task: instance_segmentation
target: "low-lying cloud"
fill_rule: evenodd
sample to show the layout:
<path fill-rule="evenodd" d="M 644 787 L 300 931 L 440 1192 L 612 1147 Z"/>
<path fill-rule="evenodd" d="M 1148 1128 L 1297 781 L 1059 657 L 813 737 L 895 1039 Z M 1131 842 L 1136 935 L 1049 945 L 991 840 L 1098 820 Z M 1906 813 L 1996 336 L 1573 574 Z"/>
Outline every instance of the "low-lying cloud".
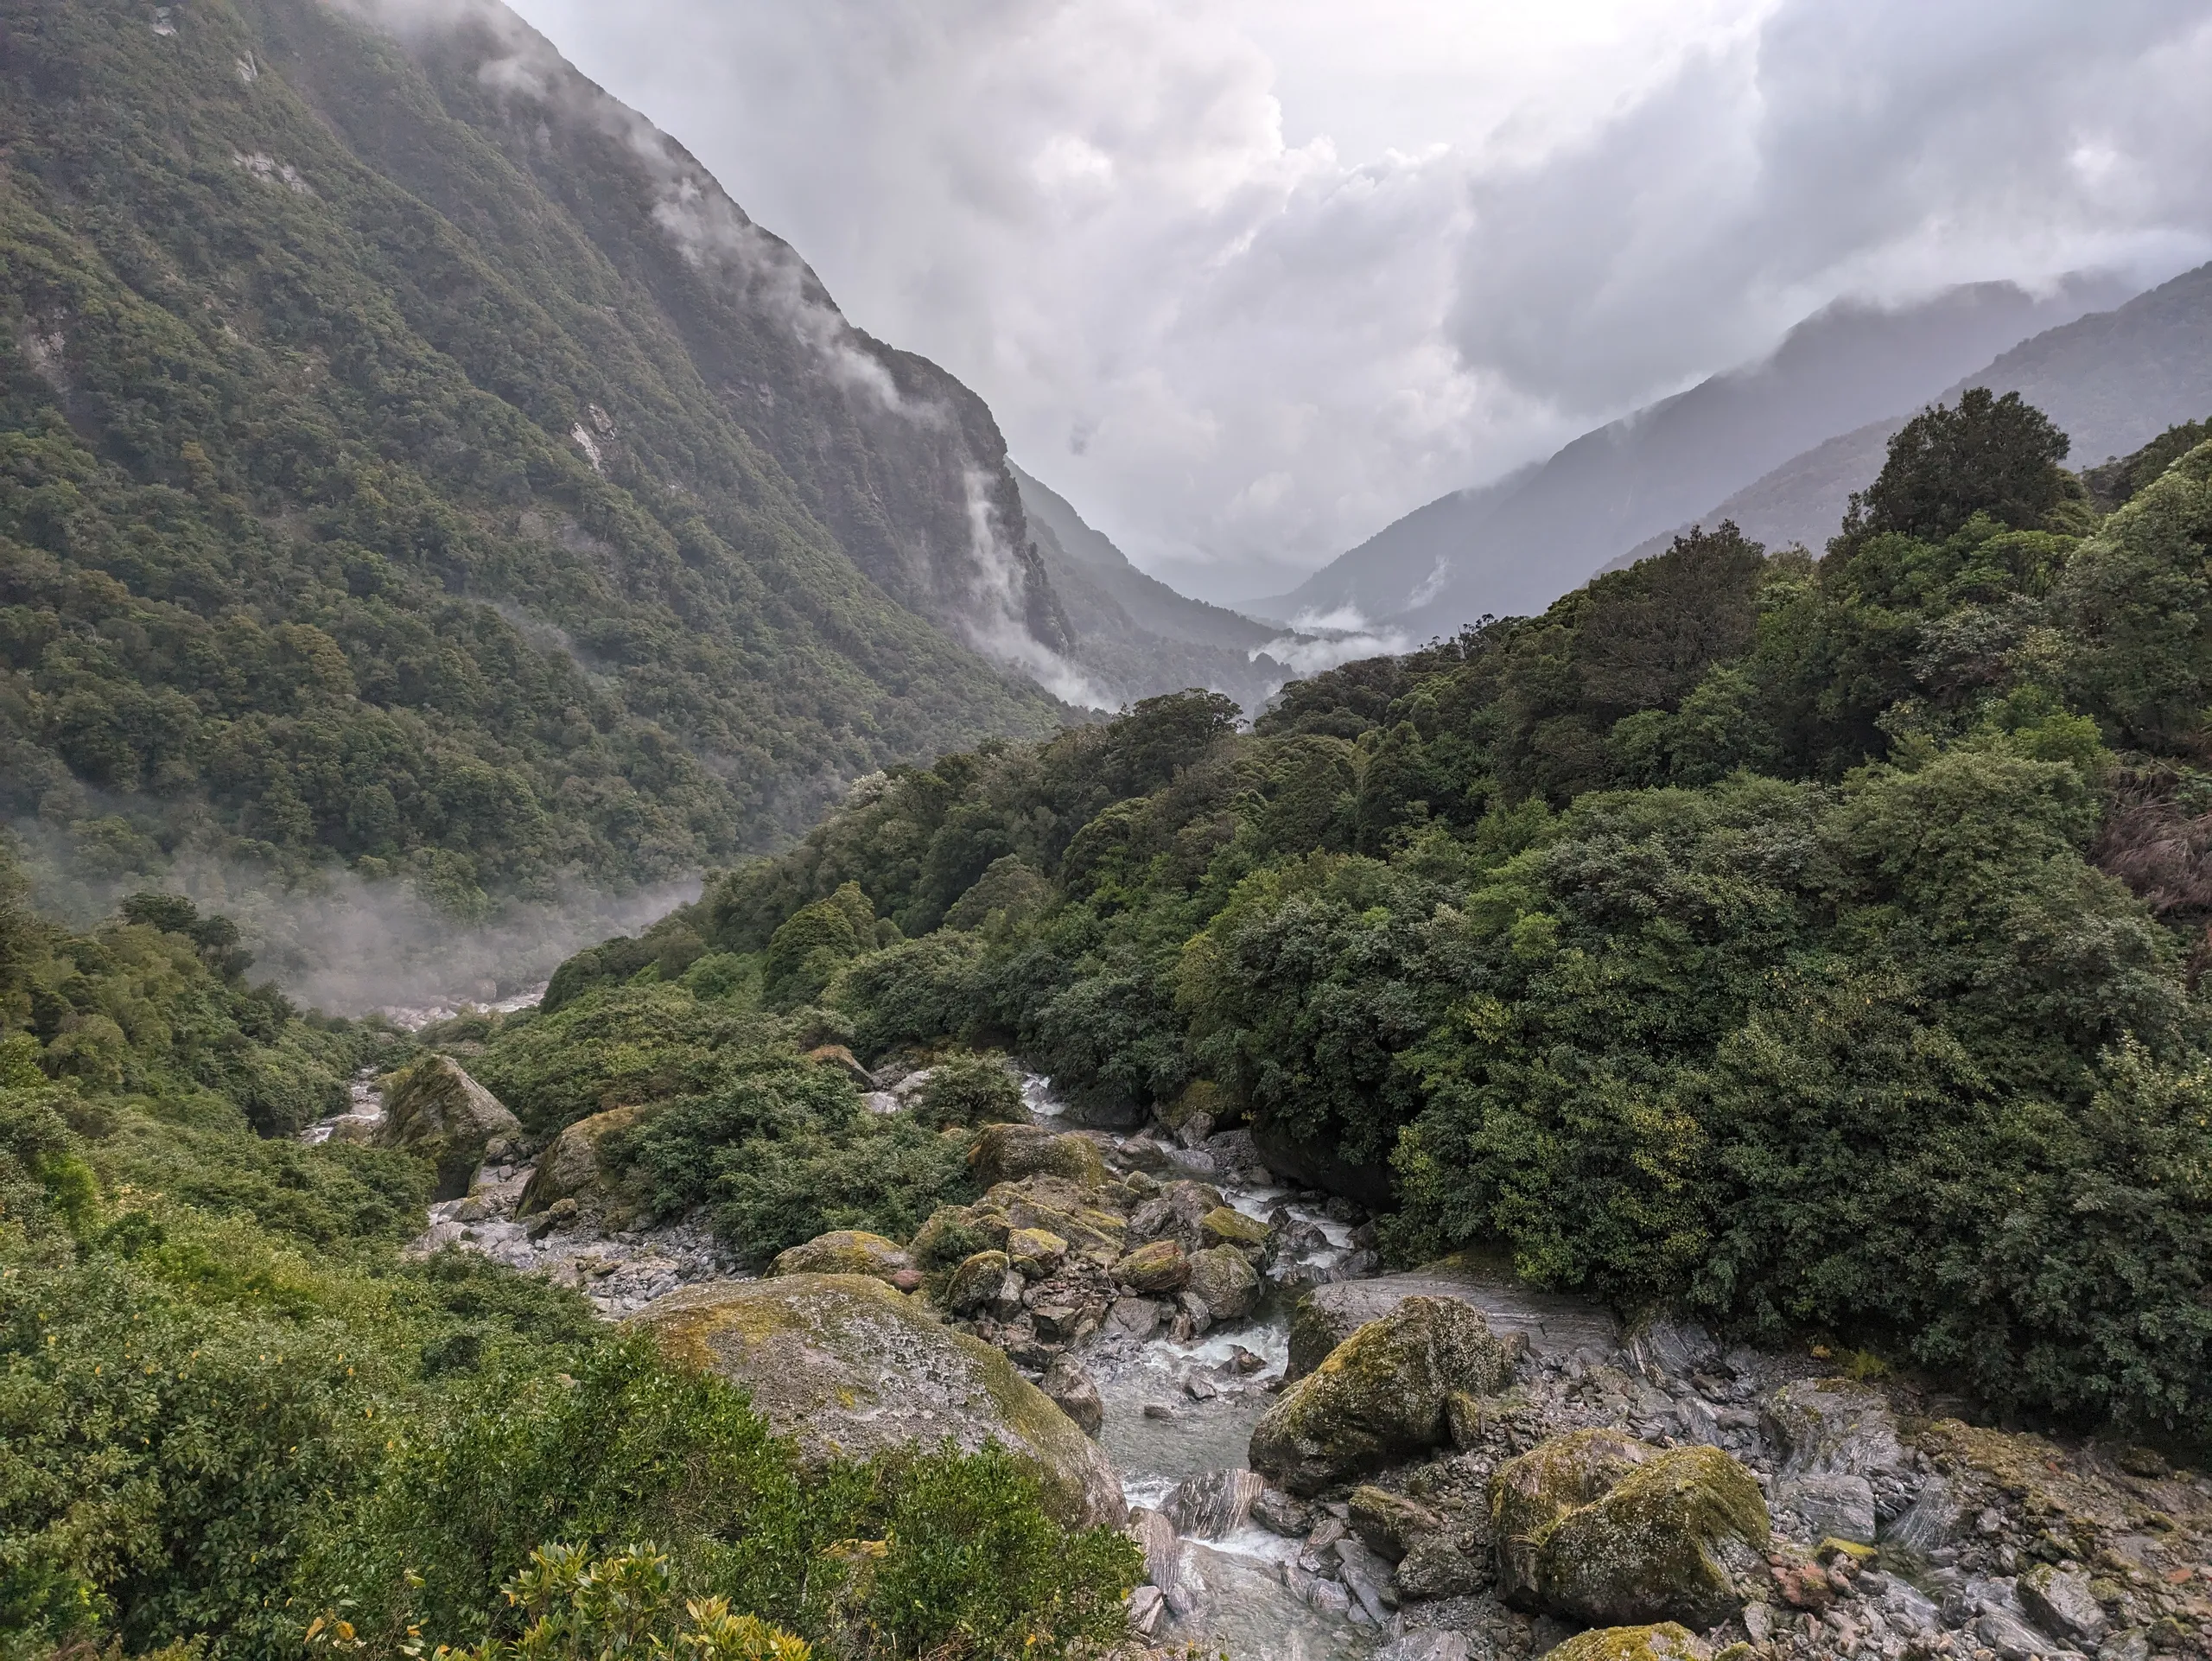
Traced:
<path fill-rule="evenodd" d="M 2110 6 L 1986 0 L 1584 0 L 1520 10 L 1414 0 L 1348 9 L 1313 0 L 1236 0 L 1196 10 L 1165 0 L 644 0 L 622 9 L 526 0 L 522 9 L 584 68 L 685 142 L 761 222 L 791 239 L 857 322 L 944 363 L 989 400 L 1017 456 L 1153 570 L 1217 598 L 1274 591 L 1419 502 L 1502 473 L 1605 418 L 1767 348 L 1789 324 L 1840 294 L 1906 299 L 1956 282 L 2124 266 L 2148 283 L 2212 252 L 2212 0 L 2117 0 Z"/>

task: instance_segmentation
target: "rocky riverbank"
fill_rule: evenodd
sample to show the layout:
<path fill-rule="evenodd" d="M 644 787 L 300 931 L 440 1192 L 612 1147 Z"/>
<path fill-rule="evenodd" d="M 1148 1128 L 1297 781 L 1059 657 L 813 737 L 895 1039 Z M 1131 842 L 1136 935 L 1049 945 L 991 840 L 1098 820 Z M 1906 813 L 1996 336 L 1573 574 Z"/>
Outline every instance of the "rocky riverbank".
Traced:
<path fill-rule="evenodd" d="M 938 1212 L 910 1242 L 846 1231 L 791 1250 L 749 1288 L 696 1223 L 638 1228 L 594 1179 L 597 1142 L 630 1109 L 573 1126 L 530 1161 L 486 1105 L 448 1079 L 366 1133 L 435 1139 L 442 1170 L 453 1148 L 482 1147 L 464 1195 L 439 1202 L 416 1251 L 460 1246 L 581 1288 L 609 1318 L 634 1315 L 697 1359 L 748 1383 L 780 1428 L 814 1446 L 868 1446 L 877 1432 L 998 1439 L 1025 1452 L 1071 1520 L 1122 1520 L 1145 1548 L 1148 1581 L 1131 1597 L 1132 1645 L 1226 1647 L 1238 1655 L 1442 1661 L 1872 1658 L 1885 1661 L 2128 1661 L 2212 1653 L 2212 1483 L 2139 1446 L 2050 1438 L 1967 1422 L 1961 1404 L 1901 1381 L 1844 1375 L 1821 1351 L 1783 1354 L 1721 1343 L 1692 1323 L 1624 1324 L 1592 1302 L 1529 1291 L 1498 1266 L 1465 1257 L 1383 1276 L 1360 1206 L 1279 1182 L 1246 1134 L 1197 1124 L 1123 1136 L 1063 1127 L 1044 1081 L 1027 1081 L 1033 1123 L 986 1127 L 970 1156 L 982 1197 Z M 910 1080 L 881 1079 L 870 1105 L 903 1111 Z"/>

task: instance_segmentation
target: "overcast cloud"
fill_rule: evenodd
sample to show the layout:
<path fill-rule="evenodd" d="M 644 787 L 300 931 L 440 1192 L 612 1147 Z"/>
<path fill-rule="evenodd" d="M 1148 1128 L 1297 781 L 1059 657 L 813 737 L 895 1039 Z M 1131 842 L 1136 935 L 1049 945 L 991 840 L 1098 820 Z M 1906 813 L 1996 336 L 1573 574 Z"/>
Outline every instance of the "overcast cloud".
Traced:
<path fill-rule="evenodd" d="M 690 147 L 756 219 L 793 241 L 855 323 L 944 364 L 989 400 L 1017 458 L 1149 569 L 1210 599 L 1277 591 L 1415 505 L 1539 456 L 1590 426 L 1766 349 L 1789 324 L 1839 295 L 1907 299 L 1955 282 L 2125 268 L 2147 284 L 2212 254 L 2212 0 L 519 0 L 519 9 L 580 66 Z"/>

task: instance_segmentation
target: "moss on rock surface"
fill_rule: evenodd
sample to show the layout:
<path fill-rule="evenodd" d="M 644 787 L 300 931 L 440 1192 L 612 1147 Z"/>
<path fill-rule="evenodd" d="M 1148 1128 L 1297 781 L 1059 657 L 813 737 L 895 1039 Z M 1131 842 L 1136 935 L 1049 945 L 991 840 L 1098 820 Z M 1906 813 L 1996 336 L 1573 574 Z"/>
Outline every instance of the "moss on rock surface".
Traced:
<path fill-rule="evenodd" d="M 1018 1373 L 1004 1355 L 973 1337 L 945 1327 L 878 1280 L 862 1276 L 800 1274 L 752 1282 L 725 1282 L 686 1289 L 657 1302 L 636 1318 L 671 1357 L 748 1386 L 754 1408 L 810 1459 L 863 1458 L 899 1448 L 938 1446 L 948 1440 L 970 1453 L 995 1439 L 1037 1476 L 1047 1511 L 1067 1525 L 1120 1524 L 1127 1517 L 1119 1480 L 1109 1459 L 1052 1400 Z"/>
<path fill-rule="evenodd" d="M 1198 1229 L 1201 1242 L 1205 1247 L 1232 1246 L 1263 1253 L 1272 1233 L 1268 1225 L 1224 1204 L 1212 1209 L 1200 1219 Z"/>
<path fill-rule="evenodd" d="M 967 1314 L 983 1308 L 999 1296 L 1012 1263 L 1007 1253 L 994 1250 L 978 1252 L 963 1260 L 952 1273 L 945 1290 L 945 1304 L 956 1313 Z"/>
<path fill-rule="evenodd" d="M 1446 1435 L 1446 1403 L 1453 1390 L 1493 1394 L 1511 1378 L 1508 1347 L 1493 1334 L 1481 1314 L 1454 1299 L 1411 1298 L 1391 1315 L 1358 1328 L 1269 1410 L 1253 1431 L 1249 1463 L 1293 1493 L 1309 1496 L 1332 1484 L 1440 1443 Z"/>
<path fill-rule="evenodd" d="M 1613 1626 L 1580 1632 L 1548 1651 L 1542 1661 L 1709 1661 L 1712 1648 L 1681 1625 L 1671 1621 L 1650 1625 Z"/>
<path fill-rule="evenodd" d="M 449 1057 L 433 1054 L 391 1078 L 384 1089 L 385 1116 L 375 1140 L 429 1159 L 436 1171 L 434 1199 L 457 1199 L 467 1194 L 475 1172 L 492 1147 L 521 1139 L 522 1125 L 499 1099 Z"/>
<path fill-rule="evenodd" d="M 1244 1254 L 1231 1246 L 1215 1246 L 1194 1253 L 1190 1259 L 1188 1289 L 1204 1301 L 1213 1318 L 1225 1321 L 1242 1321 L 1251 1314 L 1258 1301 L 1262 1286 L 1257 1274 Z"/>
<path fill-rule="evenodd" d="M 1088 1138 L 1073 1132 L 1054 1134 L 1038 1126 L 1025 1124 L 995 1124 L 984 1127 L 969 1155 L 969 1166 L 978 1182 L 987 1187 L 1040 1175 L 1061 1178 L 1085 1187 L 1094 1187 L 1105 1180 L 1104 1163 L 1097 1149 Z"/>
<path fill-rule="evenodd" d="M 896 1243 L 882 1236 L 860 1230 L 840 1230 L 829 1232 L 778 1254 L 768 1272 L 774 1277 L 803 1273 L 869 1276 L 889 1282 L 894 1276 L 912 1267 L 907 1253 Z"/>
<path fill-rule="evenodd" d="M 1595 1430 L 1560 1437 L 1503 1467 L 1492 1481 L 1492 1515 L 1500 1565 L 1498 1590 L 1509 1601 L 1589 1624 L 1624 1626 L 1679 1620 L 1705 1630 L 1739 1612 L 1759 1581 L 1770 1539 L 1770 1520 L 1755 1479 L 1741 1464 L 1719 1449 L 1695 1445 L 1659 1452 L 1612 1431 Z"/>
<path fill-rule="evenodd" d="M 1189 1283 L 1191 1263 L 1179 1244 L 1171 1239 L 1151 1241 L 1120 1260 L 1114 1267 L 1115 1278 L 1135 1292 L 1149 1295 L 1174 1292 Z"/>
<path fill-rule="evenodd" d="M 518 1206 L 518 1215 L 525 1217 L 546 1211 L 563 1199 L 575 1199 L 580 1209 L 604 1217 L 624 1209 L 626 1200 L 601 1154 L 606 1138 L 640 1123 L 652 1112 L 652 1104 L 638 1104 L 611 1109 L 566 1126 L 541 1155 Z"/>

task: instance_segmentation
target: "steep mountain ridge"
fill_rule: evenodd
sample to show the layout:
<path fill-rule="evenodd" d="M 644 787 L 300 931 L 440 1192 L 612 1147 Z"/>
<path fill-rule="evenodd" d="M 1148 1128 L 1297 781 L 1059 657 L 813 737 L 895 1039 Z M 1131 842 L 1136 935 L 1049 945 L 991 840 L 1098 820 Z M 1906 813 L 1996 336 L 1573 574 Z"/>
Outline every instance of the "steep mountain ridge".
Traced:
<path fill-rule="evenodd" d="M 1266 648 L 1283 649 L 1284 631 L 1218 606 L 1192 599 L 1138 570 L 1110 539 L 1084 521 L 1071 504 L 1016 466 L 1013 469 L 1037 553 L 1077 637 L 1071 654 L 1103 702 L 1122 705 L 1151 695 L 1196 687 L 1223 691 L 1255 716 L 1292 672 Z"/>
<path fill-rule="evenodd" d="M 504 7 L 336 11 L 305 0 L 216 0 L 153 10 L 99 0 L 29 0 L 9 8 L 0 52 L 0 807 L 111 889 L 204 856 L 285 879 L 339 857 L 371 879 L 404 875 L 446 904 L 664 878 L 774 839 L 807 821 L 856 773 L 996 734 L 1048 731 L 1063 710 L 1024 676 L 1065 676 L 1071 629 L 1039 565 L 989 411 L 951 376 L 850 328 L 795 252 L 753 225 L 681 148 L 587 81 Z"/>
<path fill-rule="evenodd" d="M 1494 484 L 1442 498 L 1402 519 L 1274 602 L 1255 602 L 1269 615 L 1324 614 L 1350 609 L 1371 620 L 1390 620 L 1414 635 L 1447 634 L 1482 614 L 1517 614 L 1540 610 L 1624 545 L 1680 523 L 1694 501 L 1711 501 L 1822 439 L 1931 396 L 1952 379 L 2026 334 L 2125 296 L 2111 278 L 2081 277 L 2040 299 L 2006 282 L 1961 286 L 1919 304 L 1893 309 L 1840 302 L 1800 323 L 1766 360 L 1707 380 L 1573 441 L 1550 458 Z"/>
<path fill-rule="evenodd" d="M 2212 264 L 2189 271 L 2109 311 L 2096 312 L 2024 340 L 1938 395 L 1950 402 L 1969 386 L 1985 385 L 1999 393 L 2014 391 L 2050 414 L 2072 442 L 2071 464 L 2080 468 L 2135 451 L 2167 427 L 2212 413 Z M 1889 438 L 1903 426 L 1910 412 L 1901 412 L 1824 442 L 1790 460 L 1696 518 L 1709 525 L 1731 519 L 1751 538 L 1777 548 L 1796 544 L 1817 550 L 1836 532 L 1853 491 L 1863 490 L 1880 471 Z M 1675 532 L 1670 531 L 1641 542 L 1604 568 L 1616 570 L 1662 550 Z"/>

